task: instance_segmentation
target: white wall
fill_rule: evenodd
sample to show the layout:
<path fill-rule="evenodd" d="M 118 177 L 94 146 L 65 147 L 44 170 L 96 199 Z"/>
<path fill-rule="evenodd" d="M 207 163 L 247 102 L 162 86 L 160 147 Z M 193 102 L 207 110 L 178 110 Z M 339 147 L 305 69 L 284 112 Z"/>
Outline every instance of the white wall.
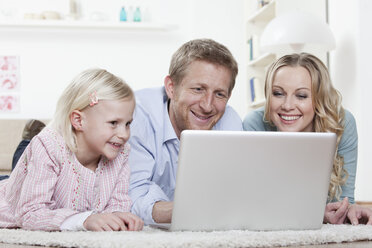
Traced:
<path fill-rule="evenodd" d="M 244 9 L 244 0 L 109 0 L 105 1 L 93 0 L 81 0 L 83 16 L 87 17 L 97 9 L 104 11 L 112 19 L 117 18 L 120 6 L 124 4 L 138 4 L 145 5 L 150 9 L 152 20 L 177 25 L 178 29 L 168 32 L 162 32 L 86 30 L 16 30 L 0 28 L 0 55 L 19 55 L 21 59 L 21 112 L 14 114 L 0 114 L 0 118 L 51 118 L 59 95 L 75 74 L 88 67 L 103 67 L 122 77 L 135 89 L 146 87 L 161 85 L 167 72 L 172 53 L 183 43 L 194 38 L 212 38 L 226 45 L 231 51 L 239 63 L 239 73 L 234 91 L 230 103 L 243 118 L 247 111 L 246 60 Z M 368 0 L 329 0 L 330 14 L 330 25 L 336 36 L 337 48 L 331 54 L 331 75 L 336 87 L 342 92 L 344 106 L 355 114 L 359 135 L 359 158 L 356 188 L 356 200 L 372 201 L 372 183 L 369 179 L 372 172 L 368 155 L 370 151 L 369 145 L 371 138 L 372 116 L 369 109 L 369 93 L 372 86 L 372 72 L 369 59 L 372 41 L 370 25 L 372 21 L 372 2 Z M 68 13 L 68 0 L 0 0 L 0 16 L 5 10 L 21 17 L 24 12 L 50 10 L 55 10 Z"/>
<path fill-rule="evenodd" d="M 81 30 L 31 29 L 14 29 L 0 28 L 0 55 L 19 55 L 21 66 L 21 113 L 0 114 L 0 118 L 52 118 L 56 102 L 61 92 L 75 75 L 84 69 L 92 67 L 102 67 L 125 79 L 134 89 L 162 85 L 163 80 L 167 73 L 171 56 L 176 49 L 188 40 L 196 38 L 212 38 L 226 45 L 232 52 L 238 61 L 241 70 L 237 80 L 237 85 L 230 102 L 243 118 L 246 113 L 246 94 L 243 62 L 244 38 L 243 11 L 244 1 L 240 0 L 232 2 L 225 0 L 203 0 L 199 1 L 167 0 L 117 1 L 81 0 L 82 16 L 88 18 L 92 12 L 99 10 L 107 14 L 111 20 L 118 18 L 120 7 L 124 4 L 140 4 L 147 7 L 151 12 L 152 21 L 176 25 L 177 29 L 165 32 L 144 31 Z M 56 10 L 64 14 L 68 13 L 68 0 L 33 0 L 31 5 L 28 0 L 0 0 L 0 10 L 7 10 L 11 12 L 17 17 L 22 17 L 25 12 L 41 12 L 47 10 Z"/>
<path fill-rule="evenodd" d="M 227 46 L 237 61 L 239 66 L 239 70 L 232 96 L 229 101 L 229 102 L 240 115 L 243 119 L 247 112 L 248 90 L 246 80 L 246 65 L 247 61 L 246 42 L 245 44 L 246 36 L 245 31 L 244 0 L 236 0 L 232 1 L 226 0 L 193 0 L 192 2 L 190 19 L 192 26 L 190 36 L 192 38 L 211 38 L 216 40 Z"/>
<path fill-rule="evenodd" d="M 74 76 L 84 69 L 92 67 L 103 67 L 123 78 L 135 89 L 161 84 L 166 73 L 171 55 L 188 37 L 184 27 L 189 14 L 176 5 L 175 1 L 159 0 L 158 2 L 168 6 L 174 10 L 169 13 L 165 10 L 158 12 L 165 22 L 171 21 L 179 27 L 175 32 L 160 32 L 96 30 L 74 30 L 38 29 L 1 31 L 0 46 L 0 55 L 20 55 L 21 65 L 21 112 L 17 114 L 2 115 L 1 118 L 51 118 L 54 111 L 55 104 L 61 92 Z M 39 6 L 40 11 L 44 8 Z"/>
<path fill-rule="evenodd" d="M 372 139 L 372 133 L 370 130 L 372 126 L 372 122 L 370 97 L 372 77 L 372 73 L 370 65 L 370 55 L 372 52 L 372 34 L 370 26 L 372 22 L 372 2 L 368 0 L 359 0 L 355 1 L 343 0 L 329 0 L 330 25 L 336 37 L 336 50 L 331 52 L 331 60 L 330 67 L 332 80 L 337 88 L 343 96 L 343 105 L 353 113 L 356 119 L 359 139 L 359 146 L 355 198 L 359 201 L 372 201 L 372 181 L 370 180 L 372 173 L 372 169 L 369 155 L 371 152 L 370 143 Z"/>
<path fill-rule="evenodd" d="M 357 197 L 361 200 L 372 201 L 372 183 L 371 179 L 372 173 L 371 159 L 370 155 L 372 150 L 371 146 L 372 134 L 371 130 L 372 124 L 371 98 L 372 86 L 371 56 L 372 52 L 372 32 L 370 26 L 372 22 L 372 2 L 367 0 L 358 0 L 358 12 L 359 40 L 357 44 L 358 60 L 357 65 L 359 69 L 357 78 L 359 89 L 358 93 L 353 100 L 358 99 L 357 102 L 360 109 L 359 124 L 359 135 L 360 141 L 359 145 L 360 149 L 360 165 L 358 168 L 358 181 L 357 188 L 358 186 Z"/>

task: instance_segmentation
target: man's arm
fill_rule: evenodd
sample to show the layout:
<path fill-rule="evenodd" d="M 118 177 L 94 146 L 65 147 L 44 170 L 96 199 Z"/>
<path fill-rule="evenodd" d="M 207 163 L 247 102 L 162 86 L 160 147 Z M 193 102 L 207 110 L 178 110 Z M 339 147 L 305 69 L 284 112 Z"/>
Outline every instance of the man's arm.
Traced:
<path fill-rule="evenodd" d="M 129 142 L 131 146 L 131 151 L 129 157 L 129 163 L 131 170 L 130 187 L 129 194 L 132 200 L 132 207 L 131 212 L 139 216 L 144 220 L 145 224 L 155 224 L 154 220 L 152 217 L 153 207 L 156 202 L 163 201 L 169 201 L 169 199 L 162 189 L 156 183 L 152 181 L 153 176 L 157 163 L 156 158 L 158 149 L 155 138 L 155 132 L 149 122 L 139 110 L 136 115 L 132 124 L 131 129 L 132 134 Z"/>
<path fill-rule="evenodd" d="M 172 202 L 159 201 L 155 203 L 153 207 L 152 214 L 153 220 L 157 223 L 171 223 L 173 207 L 173 202 Z"/>

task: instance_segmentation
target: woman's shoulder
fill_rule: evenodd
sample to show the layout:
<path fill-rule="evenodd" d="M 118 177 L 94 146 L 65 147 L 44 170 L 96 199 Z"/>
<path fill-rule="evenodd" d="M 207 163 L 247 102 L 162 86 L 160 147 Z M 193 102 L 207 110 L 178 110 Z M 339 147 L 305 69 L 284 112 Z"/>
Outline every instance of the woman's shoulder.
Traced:
<path fill-rule="evenodd" d="M 339 145 L 339 149 L 343 149 L 346 147 L 356 147 L 358 142 L 358 137 L 356 121 L 352 113 L 349 111 L 345 109 L 345 114 L 343 124 L 344 122 L 344 129 L 342 137 Z"/>
<path fill-rule="evenodd" d="M 259 108 L 249 112 L 244 119 L 243 123 L 243 127 L 245 131 L 271 131 L 273 130 L 268 123 L 264 121 L 264 107 L 260 107 L 262 108 Z"/>
<path fill-rule="evenodd" d="M 355 125 L 355 121 L 356 123 L 354 116 L 349 110 L 345 109 L 344 108 L 345 115 L 344 119 L 345 121 L 345 125 L 351 123 L 349 124 Z"/>
<path fill-rule="evenodd" d="M 349 111 L 345 109 L 344 122 L 344 135 L 357 135 L 357 130 L 356 121 L 352 113 Z"/>

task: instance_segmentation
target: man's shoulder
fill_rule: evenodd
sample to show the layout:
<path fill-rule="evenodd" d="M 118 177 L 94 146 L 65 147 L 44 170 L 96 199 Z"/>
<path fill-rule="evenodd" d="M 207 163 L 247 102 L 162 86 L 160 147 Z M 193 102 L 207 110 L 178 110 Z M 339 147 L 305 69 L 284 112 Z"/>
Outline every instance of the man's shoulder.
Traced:
<path fill-rule="evenodd" d="M 241 131 L 242 129 L 242 121 L 239 115 L 238 114 L 231 106 L 227 105 L 224 113 L 220 120 L 218 121 L 213 129 L 218 130 L 224 130 Z"/>
<path fill-rule="evenodd" d="M 159 126 L 162 126 L 164 111 L 164 104 L 166 95 L 165 94 L 164 87 L 158 87 L 154 88 L 147 88 L 139 90 L 135 92 L 136 100 L 136 107 L 133 124 L 132 126 L 134 130 L 139 130 L 142 132 L 146 129 L 150 128 L 151 129 L 155 129 Z"/>
<path fill-rule="evenodd" d="M 158 103 L 162 104 L 164 100 L 164 97 L 166 97 L 164 87 L 154 87 L 150 88 L 146 88 L 135 91 L 135 95 L 137 103 L 141 105 L 151 105 L 155 103 Z"/>
<path fill-rule="evenodd" d="M 225 117 L 234 118 L 235 120 L 239 120 L 241 123 L 241 119 L 239 115 L 232 106 L 228 105 L 226 105 L 225 111 L 223 116 Z"/>
<path fill-rule="evenodd" d="M 165 92 L 164 87 L 158 87 L 154 88 L 146 88 L 139 90 L 135 92 L 136 104 L 139 109 L 143 111 L 151 114 L 152 113 L 156 115 L 163 111 L 164 103 L 166 100 L 166 96 Z"/>

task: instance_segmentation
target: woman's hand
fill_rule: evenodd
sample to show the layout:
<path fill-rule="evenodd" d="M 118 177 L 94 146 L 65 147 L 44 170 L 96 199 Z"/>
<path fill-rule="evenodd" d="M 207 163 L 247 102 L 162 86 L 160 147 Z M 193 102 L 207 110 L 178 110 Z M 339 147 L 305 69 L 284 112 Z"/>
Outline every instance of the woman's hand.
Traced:
<path fill-rule="evenodd" d="M 85 228 L 90 231 L 137 231 L 142 230 L 143 226 L 143 222 L 140 218 L 135 215 L 128 212 L 116 212 L 112 213 L 103 213 L 93 214 L 88 217 L 83 224 Z"/>
<path fill-rule="evenodd" d="M 352 225 L 364 224 L 368 225 L 372 225 L 372 210 L 369 208 L 354 204 L 350 206 L 348 211 L 347 216 L 348 219 Z"/>
<path fill-rule="evenodd" d="M 340 202 L 336 202 L 328 203 L 326 206 L 324 216 L 323 223 L 336 224 L 344 224 L 348 213 L 349 205 L 348 198 L 346 197 Z"/>

